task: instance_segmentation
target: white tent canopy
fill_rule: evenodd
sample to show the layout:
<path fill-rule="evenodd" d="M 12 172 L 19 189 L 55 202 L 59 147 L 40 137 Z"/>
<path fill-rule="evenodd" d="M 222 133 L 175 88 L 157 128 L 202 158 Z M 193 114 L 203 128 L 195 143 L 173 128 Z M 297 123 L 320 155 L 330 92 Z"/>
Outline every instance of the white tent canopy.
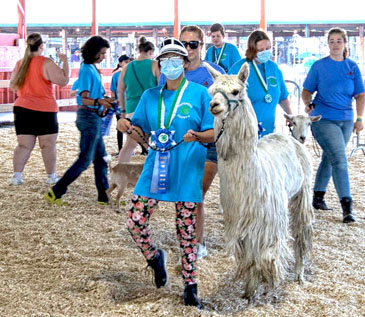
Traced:
<path fill-rule="evenodd" d="M 266 0 L 266 14 L 267 22 L 308 22 L 325 23 L 337 21 L 365 22 L 365 0 L 349 0 L 341 4 L 331 0 L 307 0 L 303 1 L 293 0 Z M 249 1 L 239 0 L 179 0 L 179 9 L 180 21 L 185 22 L 246 22 L 259 23 L 260 17 L 260 0 L 253 0 Z M 97 0 L 97 18 L 99 23 L 143 23 L 168 22 L 173 23 L 174 13 L 174 0 L 140 0 L 136 1 L 114 0 Z M 48 0 L 26 0 L 26 16 L 28 24 L 48 24 L 91 23 L 92 11 L 92 0 L 64 0 L 60 1 Z M 0 13 L 0 24 L 16 24 L 18 20 L 17 13 L 17 0 L 3 1 Z"/>

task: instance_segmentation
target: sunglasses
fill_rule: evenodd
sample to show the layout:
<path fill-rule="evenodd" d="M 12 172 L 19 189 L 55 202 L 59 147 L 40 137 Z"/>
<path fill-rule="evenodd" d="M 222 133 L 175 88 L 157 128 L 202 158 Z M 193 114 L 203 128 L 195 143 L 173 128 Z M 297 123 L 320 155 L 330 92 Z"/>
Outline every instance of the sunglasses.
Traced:
<path fill-rule="evenodd" d="M 195 41 L 188 41 L 190 42 L 185 41 L 181 41 L 181 42 L 184 46 L 186 49 L 188 46 L 192 49 L 197 49 L 199 47 L 200 41 L 199 41 L 193 40 Z"/>

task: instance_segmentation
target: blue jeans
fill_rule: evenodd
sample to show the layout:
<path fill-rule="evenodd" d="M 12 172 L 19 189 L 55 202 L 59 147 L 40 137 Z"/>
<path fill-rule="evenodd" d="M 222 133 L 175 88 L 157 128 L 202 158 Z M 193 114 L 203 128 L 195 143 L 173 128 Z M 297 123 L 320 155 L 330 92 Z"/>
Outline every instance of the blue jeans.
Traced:
<path fill-rule="evenodd" d="M 78 158 L 62 177 L 52 188 L 56 196 L 59 197 L 66 193 L 68 186 L 79 177 L 82 172 L 87 169 L 91 162 L 93 162 L 96 187 L 98 192 L 98 201 L 109 202 L 105 192 L 108 188 L 107 165 L 103 158 L 106 154 L 105 147 L 101 132 L 101 128 L 102 120 L 96 113 L 87 111 L 80 108 L 77 113 L 76 125 L 81 134 L 80 139 L 80 152 Z"/>
<path fill-rule="evenodd" d="M 314 191 L 322 191 L 326 192 L 329 181 L 332 175 L 334 185 L 339 198 L 340 200 L 344 197 L 351 197 L 349 176 L 346 152 L 346 146 L 352 134 L 353 128 L 353 121 L 335 121 L 323 119 L 312 123 L 312 131 L 315 138 L 323 150 L 322 159 L 318 168 L 315 180 Z"/>

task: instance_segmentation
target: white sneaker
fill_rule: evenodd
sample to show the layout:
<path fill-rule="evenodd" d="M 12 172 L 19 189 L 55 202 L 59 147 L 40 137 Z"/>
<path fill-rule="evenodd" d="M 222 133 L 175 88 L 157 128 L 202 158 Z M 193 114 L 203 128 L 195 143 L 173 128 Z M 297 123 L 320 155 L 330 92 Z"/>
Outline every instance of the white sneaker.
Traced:
<path fill-rule="evenodd" d="M 55 174 L 47 176 L 47 181 L 46 179 L 47 184 L 53 184 L 57 183 L 58 179 L 59 181 L 59 176 L 58 178 L 57 174 Z"/>
<path fill-rule="evenodd" d="M 197 243 L 198 249 L 197 256 L 197 260 L 201 259 L 207 256 L 208 256 L 208 252 L 206 247 L 205 244 L 203 244 Z"/>
<path fill-rule="evenodd" d="M 112 156 L 108 154 L 109 155 L 104 156 L 103 159 L 107 164 L 111 163 L 112 161 Z"/>
<path fill-rule="evenodd" d="M 24 184 L 24 180 L 21 177 L 19 178 L 15 176 L 13 176 L 10 181 L 11 186 L 12 185 L 16 185 L 15 186 Z"/>

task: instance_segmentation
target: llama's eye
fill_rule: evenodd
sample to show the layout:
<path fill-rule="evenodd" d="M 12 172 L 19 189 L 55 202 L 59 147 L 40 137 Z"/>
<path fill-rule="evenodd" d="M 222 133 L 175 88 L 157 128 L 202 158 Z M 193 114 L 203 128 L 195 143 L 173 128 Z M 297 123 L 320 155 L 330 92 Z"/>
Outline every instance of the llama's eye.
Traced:
<path fill-rule="evenodd" d="M 291 123 L 294 125 L 292 126 L 296 126 L 297 125 L 296 122 Z"/>
<path fill-rule="evenodd" d="M 233 90 L 231 93 L 236 96 L 239 92 L 239 90 Z"/>

